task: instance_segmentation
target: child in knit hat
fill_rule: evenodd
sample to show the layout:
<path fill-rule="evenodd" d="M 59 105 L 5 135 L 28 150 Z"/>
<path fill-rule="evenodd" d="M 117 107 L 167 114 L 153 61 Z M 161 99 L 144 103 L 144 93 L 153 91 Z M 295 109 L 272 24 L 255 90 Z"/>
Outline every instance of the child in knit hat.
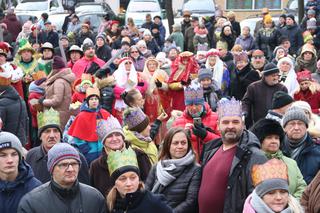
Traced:
<path fill-rule="evenodd" d="M 157 161 L 158 156 L 158 152 L 157 148 L 155 144 L 150 136 L 150 132 L 151 128 L 149 124 L 149 119 L 140 108 L 129 108 L 124 111 L 124 116 L 123 120 L 125 125 L 123 129 L 124 131 L 126 141 L 130 142 L 130 143 L 133 148 L 137 148 L 147 154 L 152 165 L 156 163 Z"/>
<path fill-rule="evenodd" d="M 92 76 L 89 74 L 82 74 L 81 79 L 81 83 L 79 85 L 75 86 L 75 90 L 73 95 L 72 96 L 72 103 L 80 102 L 81 104 L 84 101 L 86 93 L 87 88 L 92 87 L 93 85 L 92 80 Z"/>
<path fill-rule="evenodd" d="M 198 49 L 198 45 L 207 45 L 208 47 L 208 41 L 207 34 L 208 36 L 208 31 L 205 26 L 206 25 L 201 24 L 193 29 L 195 30 L 194 31 L 195 35 L 193 39 L 193 44 L 195 48 L 196 51 Z"/>
<path fill-rule="evenodd" d="M 209 104 L 212 111 L 216 111 L 218 102 L 222 96 L 222 93 L 217 84 L 213 78 L 213 74 L 211 70 L 209 69 L 203 68 L 199 70 L 198 77 L 198 81 L 203 89 L 203 93 L 205 101 Z"/>

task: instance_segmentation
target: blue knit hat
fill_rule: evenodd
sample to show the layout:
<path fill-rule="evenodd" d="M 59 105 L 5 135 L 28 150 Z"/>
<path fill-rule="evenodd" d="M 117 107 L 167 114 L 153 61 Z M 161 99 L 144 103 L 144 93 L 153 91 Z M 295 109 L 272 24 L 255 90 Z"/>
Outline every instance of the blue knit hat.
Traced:
<path fill-rule="evenodd" d="M 51 175 L 56 164 L 62 160 L 67 159 L 74 159 L 76 160 L 81 164 L 79 153 L 74 147 L 67 143 L 56 143 L 48 152 L 48 158 L 47 165 L 48 171 L 49 171 Z"/>

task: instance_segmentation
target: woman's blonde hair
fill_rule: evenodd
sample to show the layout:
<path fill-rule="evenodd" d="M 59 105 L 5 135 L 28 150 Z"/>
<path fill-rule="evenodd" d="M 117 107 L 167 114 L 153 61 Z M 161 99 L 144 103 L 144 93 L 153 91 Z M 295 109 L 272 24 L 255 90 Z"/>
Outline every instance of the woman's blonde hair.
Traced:
<path fill-rule="evenodd" d="M 118 191 L 117 192 L 116 186 L 113 186 L 111 190 L 109 192 L 106 198 L 107 207 L 110 212 L 112 211 L 115 205 L 117 195 Z M 138 190 L 142 191 L 143 190 L 145 189 L 144 183 L 141 180 L 139 183 Z"/>

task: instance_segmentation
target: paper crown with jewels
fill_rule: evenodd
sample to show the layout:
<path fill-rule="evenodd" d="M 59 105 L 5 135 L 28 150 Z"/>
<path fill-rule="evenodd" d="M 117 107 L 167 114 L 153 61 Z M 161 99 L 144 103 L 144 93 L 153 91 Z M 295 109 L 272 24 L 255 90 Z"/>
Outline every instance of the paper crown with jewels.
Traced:
<path fill-rule="evenodd" d="M 43 112 L 39 112 L 37 116 L 38 126 L 39 130 L 44 128 L 45 127 L 55 127 L 60 128 L 60 121 L 59 112 L 55 110 L 52 108 L 48 109 L 50 110 L 44 110 Z"/>
<path fill-rule="evenodd" d="M 185 105 L 199 105 L 204 103 L 204 96 L 202 86 L 201 88 L 200 84 L 194 83 L 192 82 L 191 84 L 184 89 L 184 95 Z"/>
<path fill-rule="evenodd" d="M 288 170 L 286 164 L 280 160 L 276 159 L 272 159 L 265 162 L 267 163 L 261 164 L 257 164 L 253 166 L 252 171 L 252 178 L 253 184 L 255 187 L 261 183 L 267 180 L 274 179 L 282 179 L 286 181 L 288 181 Z"/>
<path fill-rule="evenodd" d="M 226 98 L 222 98 L 218 103 L 218 110 L 217 110 L 219 118 L 226 116 L 242 116 L 242 109 L 241 102 L 237 100 L 233 97 L 230 100 Z"/>
<path fill-rule="evenodd" d="M 127 149 L 119 150 L 115 151 L 111 151 L 108 153 L 108 157 L 107 162 L 110 175 L 111 176 L 113 180 L 115 180 L 122 174 L 129 171 L 133 171 L 137 173 L 139 176 L 139 169 L 136 154 L 134 150 L 130 147 Z"/>

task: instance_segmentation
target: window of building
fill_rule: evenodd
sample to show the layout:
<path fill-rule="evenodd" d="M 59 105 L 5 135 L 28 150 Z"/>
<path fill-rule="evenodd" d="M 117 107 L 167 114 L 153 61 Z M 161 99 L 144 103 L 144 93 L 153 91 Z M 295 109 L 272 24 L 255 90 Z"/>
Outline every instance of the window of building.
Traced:
<path fill-rule="evenodd" d="M 238 9 L 247 10 L 256 9 L 260 9 L 265 7 L 271 9 L 281 9 L 281 0 L 271 0 L 273 1 L 267 0 L 241 0 L 243 1 L 235 0 L 227 0 L 227 3 L 226 8 L 229 9 Z"/>

